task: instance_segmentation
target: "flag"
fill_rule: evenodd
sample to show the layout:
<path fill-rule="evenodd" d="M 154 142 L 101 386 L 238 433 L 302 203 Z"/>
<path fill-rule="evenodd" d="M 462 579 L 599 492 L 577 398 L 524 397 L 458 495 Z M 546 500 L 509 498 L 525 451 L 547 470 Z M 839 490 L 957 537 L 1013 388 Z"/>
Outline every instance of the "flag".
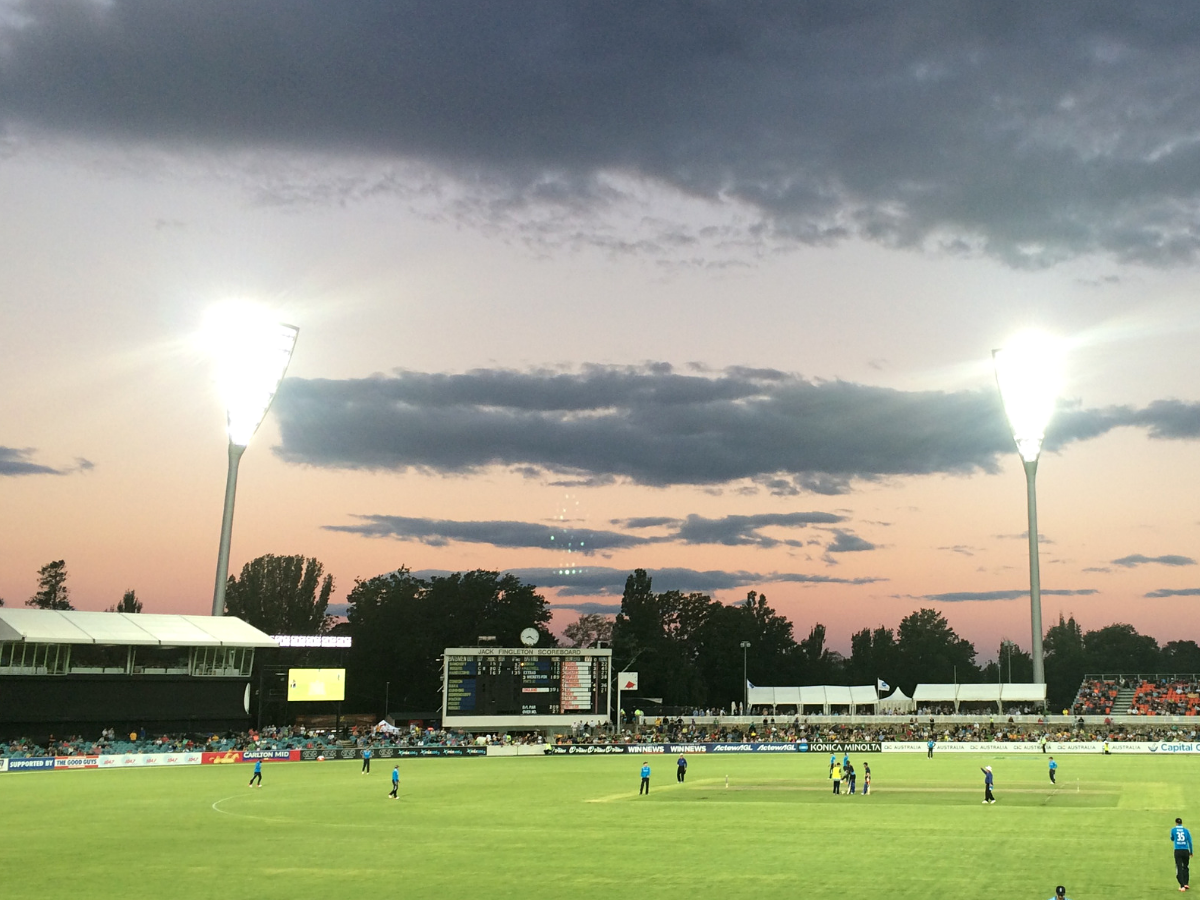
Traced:
<path fill-rule="evenodd" d="M 886 682 L 881 679 L 877 679 L 877 692 L 881 694 L 890 690 L 890 686 Z"/>

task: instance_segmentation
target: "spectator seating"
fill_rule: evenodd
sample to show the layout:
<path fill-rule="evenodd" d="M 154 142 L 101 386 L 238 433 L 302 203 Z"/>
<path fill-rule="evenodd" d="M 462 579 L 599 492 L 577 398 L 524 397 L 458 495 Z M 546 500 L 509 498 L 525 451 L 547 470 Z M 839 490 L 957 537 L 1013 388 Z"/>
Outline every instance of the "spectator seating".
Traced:
<path fill-rule="evenodd" d="M 1164 679 L 1155 681 L 1144 680 L 1136 688 L 1128 714 L 1141 715 L 1193 716 L 1200 715 L 1200 683 L 1193 680 L 1169 680 Z"/>
<path fill-rule="evenodd" d="M 1077 715 L 1110 715 L 1113 711 L 1113 705 L 1118 693 L 1117 681 L 1108 680 L 1085 679 L 1078 690 L 1073 706 L 1073 713 Z"/>

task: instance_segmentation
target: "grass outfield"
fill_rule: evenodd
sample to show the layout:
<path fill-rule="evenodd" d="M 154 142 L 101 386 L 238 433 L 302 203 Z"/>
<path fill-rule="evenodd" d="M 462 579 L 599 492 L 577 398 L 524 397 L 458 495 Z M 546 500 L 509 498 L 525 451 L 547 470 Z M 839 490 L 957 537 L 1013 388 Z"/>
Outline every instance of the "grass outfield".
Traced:
<path fill-rule="evenodd" d="M 1178 894 L 1168 833 L 1176 815 L 1200 829 L 1200 760 L 1178 757 L 1061 756 L 1057 789 L 1049 785 L 1042 755 L 851 755 L 858 768 L 869 759 L 874 777 L 872 796 L 836 797 L 830 793 L 827 755 L 745 756 L 691 755 L 687 785 L 676 785 L 673 760 L 655 756 L 650 797 L 637 797 L 640 757 L 402 759 L 400 801 L 387 799 L 391 764 L 379 759 L 366 777 L 356 761 L 266 764 L 263 789 L 247 789 L 250 765 L 0 774 L 0 894 L 7 900 L 73 898 L 336 898 L 375 895 L 459 897 L 818 898 L 1048 898 L 1062 881 L 1073 899 L 1134 900 Z M 995 767 L 997 804 L 984 806 L 980 765 Z"/>

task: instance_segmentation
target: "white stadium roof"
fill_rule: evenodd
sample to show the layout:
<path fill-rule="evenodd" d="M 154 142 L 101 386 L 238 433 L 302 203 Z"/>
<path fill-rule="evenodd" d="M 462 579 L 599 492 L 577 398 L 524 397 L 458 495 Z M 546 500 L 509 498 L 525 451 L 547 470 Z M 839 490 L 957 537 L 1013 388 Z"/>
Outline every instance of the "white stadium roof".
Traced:
<path fill-rule="evenodd" d="M 0 608 L 0 641 L 35 643 L 210 647 L 278 647 L 277 641 L 242 620 L 233 617 L 139 614 Z"/>

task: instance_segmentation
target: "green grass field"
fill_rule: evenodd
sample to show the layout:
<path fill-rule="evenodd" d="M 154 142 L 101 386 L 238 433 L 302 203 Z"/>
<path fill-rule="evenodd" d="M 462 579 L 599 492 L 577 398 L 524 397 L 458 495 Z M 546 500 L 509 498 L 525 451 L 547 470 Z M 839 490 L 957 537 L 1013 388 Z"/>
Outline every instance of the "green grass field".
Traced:
<path fill-rule="evenodd" d="M 391 763 L 378 759 L 370 776 L 360 775 L 357 761 L 264 765 L 264 789 L 247 789 L 250 765 L 0 774 L 0 894 L 7 900 L 77 898 L 343 898 L 369 894 L 453 897 L 667 897 L 1048 898 L 1062 881 L 1073 899 L 1135 900 L 1177 893 L 1168 831 L 1176 815 L 1198 828 L 1200 761 L 1185 758 L 1061 756 L 1058 788 L 1050 787 L 1041 755 L 856 755 L 872 763 L 873 796 L 833 797 L 824 755 L 719 756 L 691 756 L 688 784 L 677 786 L 672 759 L 653 758 L 652 793 L 637 797 L 639 756 L 402 760 L 400 801 L 387 800 Z M 998 803 L 983 806 L 980 765 L 994 765 Z"/>

